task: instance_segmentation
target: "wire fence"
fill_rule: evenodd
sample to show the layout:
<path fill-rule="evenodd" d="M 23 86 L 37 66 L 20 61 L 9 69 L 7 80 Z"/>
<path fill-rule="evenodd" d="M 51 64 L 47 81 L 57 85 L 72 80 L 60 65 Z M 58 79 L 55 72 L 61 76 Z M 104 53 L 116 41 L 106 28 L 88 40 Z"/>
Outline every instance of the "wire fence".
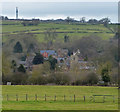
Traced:
<path fill-rule="evenodd" d="M 114 95 L 100 95 L 84 96 L 80 96 L 73 94 L 75 95 L 60 95 L 62 96 L 58 95 L 53 95 L 53 96 L 45 94 L 44 95 L 34 94 L 36 95 L 26 94 L 5 94 L 7 95 L 3 95 L 3 101 L 62 101 L 66 102 L 64 101 L 79 102 L 93 102 L 95 103 L 100 102 L 104 102 L 102 103 L 107 102 L 111 102 L 113 103 L 118 102 L 118 96 Z"/>

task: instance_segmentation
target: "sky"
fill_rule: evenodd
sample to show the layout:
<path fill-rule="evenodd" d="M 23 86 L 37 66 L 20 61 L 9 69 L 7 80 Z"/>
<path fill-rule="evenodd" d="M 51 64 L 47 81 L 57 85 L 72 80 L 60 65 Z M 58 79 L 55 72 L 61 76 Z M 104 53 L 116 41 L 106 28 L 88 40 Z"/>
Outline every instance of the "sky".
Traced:
<path fill-rule="evenodd" d="M 118 3 L 116 2 L 2 2 L 2 11 L 0 15 L 8 16 L 10 18 L 15 18 L 15 8 L 18 7 L 19 11 L 19 17 L 20 19 L 24 18 L 26 19 L 37 18 L 45 20 L 46 19 L 64 19 L 68 16 L 77 20 L 80 20 L 80 18 L 85 17 L 86 17 L 86 20 L 95 18 L 96 19 L 100 19 L 106 17 L 110 18 L 112 22 L 118 22 Z"/>

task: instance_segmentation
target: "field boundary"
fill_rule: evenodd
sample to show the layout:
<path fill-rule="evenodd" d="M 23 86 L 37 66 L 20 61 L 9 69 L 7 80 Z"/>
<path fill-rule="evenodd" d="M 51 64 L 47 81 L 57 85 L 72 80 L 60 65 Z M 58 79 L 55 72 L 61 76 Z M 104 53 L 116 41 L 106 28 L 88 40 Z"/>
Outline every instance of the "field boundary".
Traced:
<path fill-rule="evenodd" d="M 100 103 L 111 102 L 115 103 L 117 101 L 118 97 L 119 96 L 113 95 L 100 95 L 84 96 L 80 96 L 73 94 L 75 95 L 65 95 L 61 96 L 63 95 L 59 96 L 55 95 L 51 96 L 46 94 L 42 95 L 41 96 L 37 94 L 33 95 L 25 94 L 21 95 L 15 94 L 14 95 L 6 94 L 7 95 L 3 95 L 3 99 L 5 99 L 2 101 L 62 101 L 66 102 L 64 101 L 78 102 L 82 101 L 83 102 L 87 102 Z"/>

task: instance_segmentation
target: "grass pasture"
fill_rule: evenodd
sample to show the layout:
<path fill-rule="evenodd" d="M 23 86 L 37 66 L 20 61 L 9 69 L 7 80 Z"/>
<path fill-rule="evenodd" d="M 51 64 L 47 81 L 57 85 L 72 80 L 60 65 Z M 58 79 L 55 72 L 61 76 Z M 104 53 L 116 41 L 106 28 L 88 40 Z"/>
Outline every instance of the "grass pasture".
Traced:
<path fill-rule="evenodd" d="M 117 98 L 118 94 L 118 89 L 115 87 L 107 87 L 89 86 L 51 86 L 25 85 L 20 85 L 16 86 L 4 86 L 2 87 L 3 99 L 3 110 L 117 110 L 118 108 L 118 102 Z M 95 102 L 91 101 L 90 102 L 91 98 L 89 97 L 93 95 L 114 95 L 115 97 L 115 102 L 113 102 L 113 97 L 106 97 L 104 104 L 103 101 L 103 97 L 97 97 L 95 98 Z M 16 93 L 18 96 L 19 101 L 16 101 Z M 7 93 L 9 96 L 9 100 L 6 99 Z M 35 99 L 35 94 L 37 94 L 37 102 Z M 26 94 L 28 94 L 28 98 L 26 102 Z M 75 95 L 75 103 L 74 100 L 74 93 Z M 66 96 L 64 102 L 64 95 Z M 46 95 L 46 102 L 45 99 L 45 93 Z M 55 95 L 56 97 L 56 101 L 54 101 L 55 99 Z M 84 102 L 84 97 L 82 96 L 85 96 L 85 100 Z"/>
<path fill-rule="evenodd" d="M 79 39 L 86 36 L 90 36 L 95 35 L 102 38 L 102 39 L 106 39 L 104 40 L 111 38 L 115 35 L 111 30 L 103 26 L 105 25 L 101 24 L 97 24 L 95 25 L 89 24 L 62 24 L 64 23 L 59 24 L 50 22 L 51 23 L 41 23 L 37 26 L 23 26 L 20 21 L 3 21 L 2 29 L 3 37 L 3 42 L 7 41 L 8 35 L 24 33 L 30 33 L 36 36 L 37 40 L 40 42 L 45 42 L 47 41 L 43 38 L 45 37 L 44 33 L 48 28 L 52 28 L 56 29 L 57 37 L 58 38 L 54 41 L 58 41 L 58 39 L 62 41 L 65 39 L 63 39 L 65 35 L 68 35 L 69 36 L 71 41 L 75 39 Z M 112 27 L 111 25 L 110 27 Z"/>

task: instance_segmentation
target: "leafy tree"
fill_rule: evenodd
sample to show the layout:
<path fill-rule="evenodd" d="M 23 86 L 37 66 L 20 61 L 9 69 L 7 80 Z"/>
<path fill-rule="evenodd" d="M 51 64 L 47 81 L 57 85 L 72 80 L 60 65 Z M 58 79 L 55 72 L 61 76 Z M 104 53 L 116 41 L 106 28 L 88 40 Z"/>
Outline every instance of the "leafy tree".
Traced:
<path fill-rule="evenodd" d="M 89 18 L 88 23 L 94 24 L 97 24 L 99 22 L 95 19 L 90 19 Z"/>
<path fill-rule="evenodd" d="M 56 59 L 51 56 L 50 55 L 48 60 L 50 63 L 51 68 L 50 66 L 51 70 L 55 70 L 55 67 L 57 63 L 57 59 Z"/>
<path fill-rule="evenodd" d="M 14 53 L 22 53 L 23 51 L 23 49 L 21 43 L 18 41 L 14 47 Z"/>
<path fill-rule="evenodd" d="M 8 20 L 8 18 L 9 17 L 5 16 L 5 20 Z"/>
<path fill-rule="evenodd" d="M 104 24 L 105 27 L 108 27 L 109 22 L 110 24 L 110 19 L 108 18 L 101 18 L 103 19 L 99 20 L 99 23 Z"/>
<path fill-rule="evenodd" d="M 33 60 L 33 64 L 38 65 L 36 64 L 40 64 L 44 62 L 44 58 L 43 57 L 40 53 L 36 53 L 36 55 Z"/>
<path fill-rule="evenodd" d="M 105 82 L 110 82 L 110 77 L 108 73 L 108 69 L 106 68 L 105 67 L 102 71 L 101 76 L 102 74 L 102 80 Z"/>
<path fill-rule="evenodd" d="M 86 21 L 85 22 L 85 17 L 82 17 L 80 20 L 81 23 L 85 23 Z"/>
<path fill-rule="evenodd" d="M 107 62 L 102 66 L 101 71 L 102 80 L 107 83 L 110 82 L 110 77 L 111 67 L 111 63 L 109 62 Z"/>
<path fill-rule="evenodd" d="M 26 70 L 22 64 L 18 67 L 18 72 L 20 72 L 25 73 L 26 71 Z"/>
<path fill-rule="evenodd" d="M 73 18 L 67 17 L 65 20 L 66 22 L 70 24 L 70 22 L 73 22 L 75 20 Z"/>
<path fill-rule="evenodd" d="M 5 16 L 0 16 L 0 20 L 8 20 L 8 17 L 7 16 L 3 17 Z"/>

